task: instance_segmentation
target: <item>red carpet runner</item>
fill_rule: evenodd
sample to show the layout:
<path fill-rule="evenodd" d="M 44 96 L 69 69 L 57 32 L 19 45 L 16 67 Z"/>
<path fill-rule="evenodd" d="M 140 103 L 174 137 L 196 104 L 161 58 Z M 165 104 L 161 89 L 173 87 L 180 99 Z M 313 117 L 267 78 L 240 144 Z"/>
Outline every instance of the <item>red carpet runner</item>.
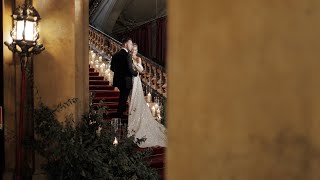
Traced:
<path fill-rule="evenodd" d="M 109 119 L 115 117 L 116 110 L 118 104 L 119 92 L 115 91 L 113 87 L 109 85 L 109 82 L 104 80 L 104 77 L 100 76 L 99 77 L 99 72 L 94 72 L 94 68 L 90 68 L 89 71 L 89 91 L 95 94 L 95 96 L 93 100 L 93 104 L 100 103 L 98 102 L 103 101 L 103 104 L 107 106 L 108 108 L 108 113 L 107 118 Z M 160 180 L 164 180 L 165 179 L 164 174 L 165 165 L 164 167 L 165 153 L 165 148 L 153 148 L 153 153 L 150 159 L 149 158 L 149 162 L 153 168 L 157 169 L 157 170 L 159 174 L 159 178 Z"/>

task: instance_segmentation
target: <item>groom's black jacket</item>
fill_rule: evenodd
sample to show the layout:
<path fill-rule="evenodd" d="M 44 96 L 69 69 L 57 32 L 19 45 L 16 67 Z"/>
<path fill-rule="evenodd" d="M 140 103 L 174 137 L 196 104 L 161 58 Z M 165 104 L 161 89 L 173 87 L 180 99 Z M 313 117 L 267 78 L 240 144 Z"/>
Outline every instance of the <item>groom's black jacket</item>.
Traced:
<path fill-rule="evenodd" d="M 120 50 L 120 51 L 114 54 L 112 58 L 111 65 L 110 69 L 114 72 L 113 82 L 113 86 L 116 87 L 121 88 L 132 89 L 132 76 L 137 76 L 137 72 L 133 69 L 132 62 L 132 56 L 123 49 Z"/>

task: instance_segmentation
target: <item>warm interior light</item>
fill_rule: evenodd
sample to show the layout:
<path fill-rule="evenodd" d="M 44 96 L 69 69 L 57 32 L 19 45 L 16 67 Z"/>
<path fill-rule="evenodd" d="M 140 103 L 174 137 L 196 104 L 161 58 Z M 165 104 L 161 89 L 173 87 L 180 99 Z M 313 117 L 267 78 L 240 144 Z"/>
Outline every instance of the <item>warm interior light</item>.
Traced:
<path fill-rule="evenodd" d="M 23 20 L 19 20 L 19 22 L 18 20 L 15 27 L 16 29 L 15 28 L 16 34 L 16 38 L 15 36 L 16 40 L 22 40 L 23 38 L 24 23 L 24 22 Z"/>
<path fill-rule="evenodd" d="M 33 41 L 34 39 L 34 25 L 35 23 L 30 21 L 26 21 L 25 32 L 25 40 L 29 41 Z"/>
<path fill-rule="evenodd" d="M 43 45 L 38 42 L 39 35 L 38 24 L 39 19 L 40 21 L 40 16 L 34 7 L 30 6 L 26 0 L 25 2 L 27 3 L 14 10 L 12 17 L 13 23 L 13 27 L 9 33 L 8 33 L 12 39 L 9 38 L 8 41 L 3 42 L 8 48 L 11 52 L 17 53 L 21 56 L 28 56 L 31 54 L 38 54 L 45 49 Z"/>

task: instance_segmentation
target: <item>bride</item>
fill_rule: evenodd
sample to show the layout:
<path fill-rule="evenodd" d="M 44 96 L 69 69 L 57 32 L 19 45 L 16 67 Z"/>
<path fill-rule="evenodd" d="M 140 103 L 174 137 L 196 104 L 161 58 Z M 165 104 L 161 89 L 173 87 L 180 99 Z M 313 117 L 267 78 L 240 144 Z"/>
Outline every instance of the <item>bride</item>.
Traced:
<path fill-rule="evenodd" d="M 147 139 L 143 142 L 137 145 L 142 148 L 148 147 L 152 147 L 157 146 L 164 147 L 166 146 L 167 138 L 165 133 L 166 129 L 162 124 L 155 120 L 144 98 L 144 94 L 140 77 L 139 76 L 133 77 L 133 85 L 130 103 L 129 109 L 128 124 L 128 136 L 133 136 L 140 139 L 145 138 Z M 140 73 L 143 71 L 143 67 L 141 63 L 141 58 L 137 56 L 138 48 L 137 44 L 133 44 L 132 55 L 133 65 L 136 70 Z"/>

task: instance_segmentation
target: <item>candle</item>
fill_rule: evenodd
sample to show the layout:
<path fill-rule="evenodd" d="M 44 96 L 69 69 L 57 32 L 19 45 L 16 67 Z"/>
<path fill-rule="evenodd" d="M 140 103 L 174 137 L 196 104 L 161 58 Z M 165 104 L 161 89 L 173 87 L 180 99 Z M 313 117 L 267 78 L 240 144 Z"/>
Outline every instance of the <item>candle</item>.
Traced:
<path fill-rule="evenodd" d="M 147 106 L 150 107 L 149 103 L 147 103 Z"/>
<path fill-rule="evenodd" d="M 115 138 L 113 142 L 113 145 L 117 146 L 118 145 L 118 141 L 116 137 Z"/>
<path fill-rule="evenodd" d="M 154 105 L 151 109 L 152 115 L 155 116 L 156 116 L 156 110 Z"/>
<path fill-rule="evenodd" d="M 104 72 L 104 67 L 100 67 L 100 73 L 102 77 Z"/>
<path fill-rule="evenodd" d="M 108 76 L 108 81 L 111 81 L 112 77 L 111 73 L 109 71 Z"/>
<path fill-rule="evenodd" d="M 149 102 L 150 103 L 152 99 L 152 97 L 150 93 L 150 91 L 147 96 L 147 102 Z"/>
<path fill-rule="evenodd" d="M 95 71 L 98 71 L 99 65 L 99 63 L 97 59 L 96 61 L 95 59 L 94 64 Z"/>
<path fill-rule="evenodd" d="M 94 61 L 92 59 L 90 62 L 90 67 L 93 67 L 94 63 Z"/>
<path fill-rule="evenodd" d="M 159 107 L 158 103 L 156 103 L 155 106 L 156 109 L 160 108 Z"/>
<path fill-rule="evenodd" d="M 96 54 L 94 52 L 91 57 L 92 59 L 90 60 L 95 60 Z"/>
<path fill-rule="evenodd" d="M 105 64 L 103 62 L 100 66 L 100 73 L 102 77 L 104 72 L 105 66 Z"/>
<path fill-rule="evenodd" d="M 157 116 L 160 117 L 160 114 L 161 112 L 159 107 L 156 112 L 157 112 Z"/>
<path fill-rule="evenodd" d="M 112 85 L 113 83 L 113 78 L 111 73 L 109 71 L 108 76 L 109 85 Z"/>
<path fill-rule="evenodd" d="M 99 62 L 102 62 L 102 56 L 99 56 Z"/>

